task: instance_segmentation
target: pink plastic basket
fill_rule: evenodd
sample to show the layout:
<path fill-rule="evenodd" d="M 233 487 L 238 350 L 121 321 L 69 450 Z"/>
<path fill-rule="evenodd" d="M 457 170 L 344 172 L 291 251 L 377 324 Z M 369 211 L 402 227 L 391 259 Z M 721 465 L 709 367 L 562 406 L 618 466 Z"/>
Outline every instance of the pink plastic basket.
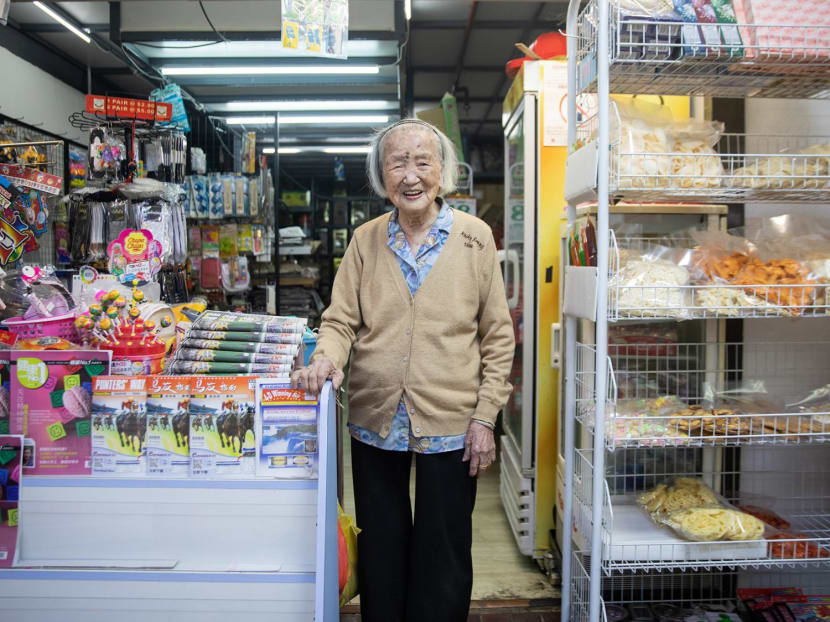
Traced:
<path fill-rule="evenodd" d="M 74 323 L 75 317 L 74 312 L 49 318 L 29 320 L 18 317 L 5 320 L 2 324 L 21 339 L 27 339 L 48 336 L 62 338 L 74 343 L 78 340 Z"/>

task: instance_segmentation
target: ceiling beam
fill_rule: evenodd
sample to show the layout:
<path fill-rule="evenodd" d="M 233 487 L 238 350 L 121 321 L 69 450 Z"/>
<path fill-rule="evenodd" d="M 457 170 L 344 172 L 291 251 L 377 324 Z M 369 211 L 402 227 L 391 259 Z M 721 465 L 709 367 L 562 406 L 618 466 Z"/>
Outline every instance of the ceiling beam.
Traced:
<path fill-rule="evenodd" d="M 538 22 L 547 5 L 547 2 L 540 2 L 534 12 L 533 16 L 526 24 L 518 40 L 524 42 L 530 36 L 531 32 L 535 29 Z M 503 74 L 497 86 L 492 93 L 492 98 L 498 100 L 506 84 L 508 79 L 506 74 Z M 483 116 L 487 120 L 496 101 L 489 103 L 487 110 Z M 477 135 L 483 127 L 483 123 L 480 123 L 473 132 L 473 136 Z"/>
<path fill-rule="evenodd" d="M 218 36 L 212 31 L 195 31 L 178 30 L 174 31 L 121 31 L 122 41 L 132 43 L 174 41 L 216 41 Z M 223 30 L 222 34 L 228 41 L 276 41 L 281 39 L 281 30 L 243 31 Z M 392 41 L 399 40 L 400 34 L 395 31 L 385 30 L 356 30 L 348 32 L 349 40 L 381 40 Z"/>
<path fill-rule="evenodd" d="M 469 13 L 467 23 L 465 27 L 456 63 L 455 76 L 449 91 L 454 95 L 457 91 L 464 64 L 464 59 L 467 49 L 475 17 L 478 7 L 476 0 L 471 0 Z"/>
<path fill-rule="evenodd" d="M 109 4 L 109 27 L 108 31 L 110 40 L 117 45 L 121 45 L 121 9 L 120 2 L 112 1 Z"/>
<path fill-rule="evenodd" d="M 419 20 L 412 21 L 410 26 L 412 30 L 462 30 L 466 28 L 467 22 L 463 20 Z M 528 22 L 521 20 L 475 20 L 472 25 L 476 30 L 485 29 L 503 30 L 507 29 L 514 30 L 519 30 L 525 28 Z M 563 23 L 558 21 L 546 20 L 534 20 L 534 29 L 545 30 L 557 29 L 563 27 Z"/>

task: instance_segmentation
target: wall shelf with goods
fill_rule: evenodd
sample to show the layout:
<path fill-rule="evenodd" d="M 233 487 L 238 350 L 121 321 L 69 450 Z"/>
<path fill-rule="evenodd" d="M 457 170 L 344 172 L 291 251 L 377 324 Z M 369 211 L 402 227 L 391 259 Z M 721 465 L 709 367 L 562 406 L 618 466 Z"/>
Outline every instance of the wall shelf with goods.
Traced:
<path fill-rule="evenodd" d="M 565 191 L 569 225 L 577 234 L 564 242 L 565 301 L 564 318 L 565 401 L 562 495 L 563 620 L 597 622 L 635 615 L 708 617 L 722 611 L 728 620 L 753 607 L 761 611 L 775 588 L 794 588 L 776 607 L 796 609 L 830 586 L 830 477 L 826 469 L 830 436 L 830 391 L 827 387 L 828 345 L 820 340 L 758 340 L 742 334 L 739 328 L 762 318 L 765 326 L 815 324 L 830 317 L 830 276 L 817 266 L 823 250 L 819 222 L 830 185 L 830 142 L 823 127 L 807 136 L 727 133 L 718 121 L 672 117 L 663 96 L 748 97 L 830 100 L 830 22 L 787 0 L 711 0 L 712 19 L 702 16 L 697 3 L 674 2 L 675 10 L 631 12 L 626 3 L 609 0 L 570 1 L 568 13 L 568 154 Z M 712 230 L 642 231 L 615 213 L 617 201 L 716 204 L 800 204 L 802 231 L 726 232 L 726 220 Z M 585 201 L 596 201 L 594 229 L 585 237 Z M 636 99 L 621 93 L 661 96 Z M 752 602 L 747 589 L 761 590 Z"/>

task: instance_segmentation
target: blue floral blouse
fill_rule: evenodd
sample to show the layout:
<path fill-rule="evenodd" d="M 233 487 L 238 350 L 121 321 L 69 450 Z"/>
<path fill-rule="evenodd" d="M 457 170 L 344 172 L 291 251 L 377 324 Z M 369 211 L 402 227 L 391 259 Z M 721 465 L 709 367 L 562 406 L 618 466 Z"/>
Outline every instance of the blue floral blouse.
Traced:
<path fill-rule="evenodd" d="M 418 253 L 417 257 L 413 257 L 412 250 L 398 221 L 396 209 L 390 219 L 388 229 L 389 237 L 388 244 L 394 253 L 410 291 L 413 297 L 426 278 L 445 245 L 453 224 L 453 214 L 452 209 L 442 204 L 437 218 Z M 352 437 L 362 442 L 384 450 L 399 451 L 410 451 L 418 453 L 439 453 L 464 449 L 465 434 L 450 436 L 417 437 L 413 435 L 405 402 L 402 398 L 399 404 L 388 435 L 384 438 L 372 431 L 350 424 L 349 428 Z"/>

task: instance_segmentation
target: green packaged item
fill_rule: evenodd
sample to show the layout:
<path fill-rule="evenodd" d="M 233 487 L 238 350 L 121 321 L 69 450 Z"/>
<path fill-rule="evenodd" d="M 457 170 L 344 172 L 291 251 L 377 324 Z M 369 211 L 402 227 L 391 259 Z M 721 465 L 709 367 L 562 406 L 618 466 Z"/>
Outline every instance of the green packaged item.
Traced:
<path fill-rule="evenodd" d="M 187 334 L 188 338 L 203 340 L 213 340 L 227 342 L 244 342 L 278 344 L 293 344 L 298 345 L 302 338 L 302 333 L 276 333 L 260 331 L 259 332 L 241 331 L 215 331 L 192 329 Z"/>
<path fill-rule="evenodd" d="M 299 349 L 299 345 L 291 343 L 268 343 L 236 341 L 227 341 L 187 338 L 180 344 L 179 348 L 187 348 L 203 350 L 220 350 L 232 352 L 264 353 L 281 355 L 295 357 Z"/>
<path fill-rule="evenodd" d="M 211 349 L 196 349 L 180 347 L 176 353 L 175 360 L 239 363 L 256 363 L 286 365 L 293 365 L 296 357 L 288 355 L 263 353 L 239 352 Z"/>
<path fill-rule="evenodd" d="M 185 361 L 179 360 L 172 363 L 169 371 L 174 375 L 207 374 L 218 374 L 222 375 L 235 374 L 275 374 L 288 377 L 293 369 L 293 365 L 281 364 L 237 363 L 204 362 L 198 361 Z"/>
<path fill-rule="evenodd" d="M 742 57 L 744 53 L 742 42 L 738 28 L 732 0 L 710 0 L 718 23 L 723 25 L 720 26 L 722 37 L 728 53 L 730 57 Z"/>

